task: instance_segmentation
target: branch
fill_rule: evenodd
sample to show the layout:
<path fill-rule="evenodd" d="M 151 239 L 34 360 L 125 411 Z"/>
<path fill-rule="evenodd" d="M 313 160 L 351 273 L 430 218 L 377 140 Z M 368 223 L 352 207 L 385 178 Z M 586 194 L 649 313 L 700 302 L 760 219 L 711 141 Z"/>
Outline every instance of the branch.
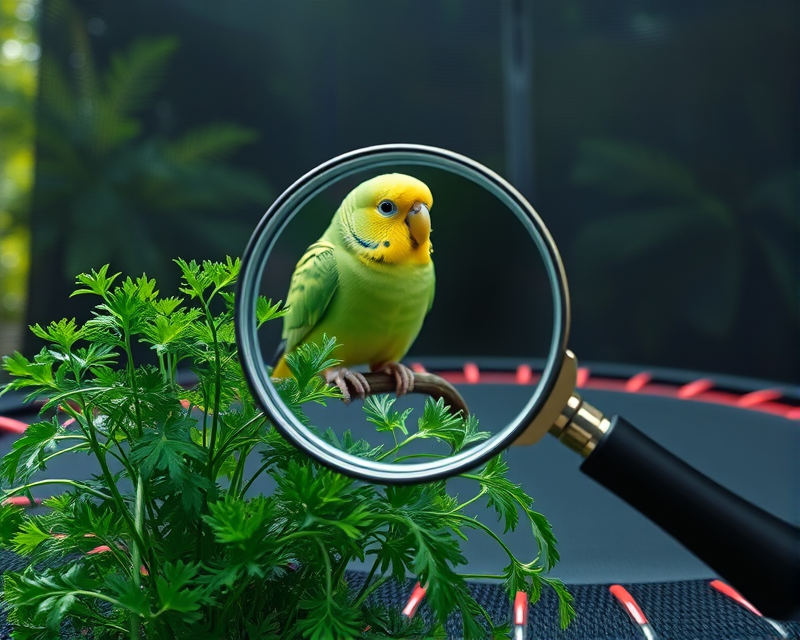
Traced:
<path fill-rule="evenodd" d="M 427 394 L 435 400 L 443 397 L 445 404 L 449 405 L 454 414 L 461 410 L 463 417 L 469 416 L 469 411 L 466 403 L 455 387 L 439 376 L 428 373 L 414 373 L 414 388 L 412 393 Z M 395 392 L 397 387 L 396 379 L 391 374 L 379 373 L 365 373 L 364 375 L 370 387 L 370 392 L 366 395 L 374 395 Z"/>

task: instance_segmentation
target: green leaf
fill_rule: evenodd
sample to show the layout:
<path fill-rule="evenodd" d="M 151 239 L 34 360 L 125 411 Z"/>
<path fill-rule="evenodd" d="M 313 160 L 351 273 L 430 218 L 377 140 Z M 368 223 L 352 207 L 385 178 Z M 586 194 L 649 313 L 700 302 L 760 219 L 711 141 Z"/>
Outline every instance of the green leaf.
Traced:
<path fill-rule="evenodd" d="M 282 301 L 273 304 L 271 299 L 269 299 L 263 296 L 259 296 L 256 307 L 257 327 L 260 328 L 264 323 L 277 318 L 285 316 L 289 312 L 289 308 L 281 308 Z"/>
<path fill-rule="evenodd" d="M 35 471 L 45 469 L 45 459 L 47 455 L 57 449 L 58 444 L 57 437 L 65 432 L 55 417 L 51 421 L 35 423 L 29 426 L 21 437 L 13 443 L 9 452 L 4 456 L 0 465 L 0 479 L 12 485 L 18 477 L 24 481 Z"/>
<path fill-rule="evenodd" d="M 308 599 L 301 602 L 300 608 L 306 612 L 306 617 L 296 623 L 297 627 L 303 638 L 310 640 L 335 640 L 358 637 L 362 630 L 359 612 L 351 607 L 341 604 L 330 597 L 323 596 L 316 599 Z"/>
<path fill-rule="evenodd" d="M 293 377 L 296 381 L 301 395 L 307 395 L 307 390 L 313 379 L 327 369 L 337 365 L 340 361 L 330 357 L 337 346 L 335 337 L 323 335 L 322 344 L 310 343 L 303 343 L 285 356 L 287 365 Z"/>
<path fill-rule="evenodd" d="M 484 441 L 490 437 L 491 433 L 487 431 L 478 431 L 479 421 L 475 415 L 470 414 L 464 422 L 462 436 L 454 438 L 453 447 L 455 454 L 472 444 Z"/>
<path fill-rule="evenodd" d="M 22 508 L 9 504 L 0 504 L 0 545 L 4 548 L 8 548 L 12 545 L 12 541 L 19 531 L 25 521 L 24 512 Z"/>
<path fill-rule="evenodd" d="M 17 532 L 11 540 L 11 544 L 14 551 L 24 556 L 31 555 L 41 544 L 50 540 L 51 536 L 49 532 L 43 531 L 38 523 L 31 519 L 27 519 L 19 528 Z"/>
<path fill-rule="evenodd" d="M 450 407 L 444 404 L 444 399 L 440 398 L 436 401 L 428 397 L 425 403 L 422 417 L 418 420 L 418 437 L 436 439 L 448 444 L 454 449 L 463 443 L 465 432 L 464 420 L 459 414 L 453 415 Z"/>
<path fill-rule="evenodd" d="M 55 385 L 55 380 L 53 372 L 53 365 L 56 360 L 52 354 L 44 349 L 35 356 L 33 361 L 30 361 L 17 351 L 12 355 L 3 357 L 3 368 L 14 378 L 3 390 L 16 389 L 27 387 L 40 387 L 39 392 L 47 391 Z"/>
<path fill-rule="evenodd" d="M 184 481 L 189 472 L 188 461 L 193 460 L 202 461 L 206 458 L 203 449 L 190 440 L 189 429 L 196 424 L 196 419 L 180 414 L 173 414 L 165 423 L 152 430 L 147 431 L 138 441 L 131 451 L 130 455 L 131 461 L 139 465 L 140 470 L 145 477 L 149 477 L 156 471 L 165 471 L 175 484 Z"/>
<path fill-rule="evenodd" d="M 75 342 L 85 337 L 86 332 L 85 328 L 79 329 L 76 325 L 74 318 L 69 320 L 63 319 L 57 322 L 51 322 L 46 328 L 42 328 L 38 323 L 30 327 L 31 331 L 38 337 L 56 344 L 62 348 L 65 352 L 69 351 Z"/>
<path fill-rule="evenodd" d="M 531 501 L 521 488 L 521 486 L 512 483 L 505 477 L 508 471 L 508 466 L 501 456 L 497 456 L 489 461 L 477 476 L 482 488 L 486 493 L 489 499 L 489 506 L 494 508 L 499 515 L 504 521 L 504 533 L 515 530 L 519 520 L 517 507 L 529 505 Z"/>
<path fill-rule="evenodd" d="M 169 316 L 160 315 L 148 320 L 142 329 L 143 335 L 140 341 L 150 343 L 159 354 L 167 351 L 170 345 L 181 339 L 190 335 L 193 323 L 197 320 L 201 313 L 197 308 L 192 310 L 172 311 Z"/>
<path fill-rule="evenodd" d="M 201 618 L 200 610 L 202 605 L 211 603 L 212 601 L 205 589 L 193 584 L 192 583 L 198 572 L 198 565 L 191 563 L 178 562 L 169 562 L 164 565 L 163 574 L 156 577 L 155 583 L 160 602 L 159 609 L 166 611 L 173 611 L 185 613 L 196 613 L 189 620 Z"/>
<path fill-rule="evenodd" d="M 141 586 L 135 584 L 130 578 L 130 576 L 117 573 L 105 576 L 105 588 L 129 611 L 143 617 L 151 615 L 149 598 Z"/>
<path fill-rule="evenodd" d="M 276 477 L 278 486 L 275 495 L 282 511 L 302 529 L 317 529 L 338 530 L 351 540 L 363 538 L 366 529 L 372 524 L 374 516 L 369 512 L 367 500 L 371 495 L 372 490 L 367 487 L 358 486 L 352 479 L 311 465 L 290 461 L 282 477 Z"/>
<path fill-rule="evenodd" d="M 413 410 L 409 408 L 401 413 L 391 409 L 396 399 L 386 395 L 379 396 L 368 396 L 364 403 L 363 410 L 367 417 L 367 420 L 375 425 L 378 432 L 392 432 L 396 429 L 405 435 L 409 435 L 404 422 Z"/>
<path fill-rule="evenodd" d="M 555 591 L 559 601 L 559 616 L 561 629 L 565 629 L 575 617 L 576 613 L 573 604 L 574 600 L 573 596 L 569 593 L 562 581 L 558 579 L 542 576 L 541 580 Z"/>
<path fill-rule="evenodd" d="M 253 540 L 262 541 L 269 533 L 275 505 L 271 498 L 260 496 L 246 502 L 227 495 L 224 500 L 208 505 L 211 514 L 202 517 L 208 523 L 214 533 L 216 540 L 223 544 L 233 544 L 244 546 Z"/>
<path fill-rule="evenodd" d="M 114 281 L 121 273 L 117 273 L 111 276 L 106 276 L 110 265 L 106 264 L 98 272 L 92 269 L 90 273 L 83 273 L 77 276 L 76 280 L 77 284 L 83 285 L 87 288 L 82 289 L 78 289 L 73 292 L 72 296 L 89 293 L 97 295 L 105 298 L 109 291 Z"/>
<path fill-rule="evenodd" d="M 362 439 L 354 440 L 350 430 L 345 431 L 340 439 L 335 431 L 329 428 L 322 435 L 323 439 L 337 448 L 345 452 L 360 458 L 369 459 L 377 459 L 380 455 L 384 448 L 382 444 L 374 448 L 366 440 Z"/>

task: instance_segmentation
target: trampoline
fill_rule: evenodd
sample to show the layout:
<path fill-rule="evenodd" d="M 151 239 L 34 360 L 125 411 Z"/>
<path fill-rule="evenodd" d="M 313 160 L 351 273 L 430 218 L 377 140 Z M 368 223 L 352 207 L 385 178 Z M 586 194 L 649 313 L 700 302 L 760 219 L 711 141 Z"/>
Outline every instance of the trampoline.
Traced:
<path fill-rule="evenodd" d="M 539 602 L 520 615 L 498 583 L 470 583 L 474 594 L 498 622 L 515 620 L 521 637 L 532 639 L 637 640 L 641 638 L 710 639 L 799 637 L 800 625 L 793 622 L 773 623 L 720 589 L 719 576 L 660 529 L 602 487 L 578 472 L 580 458 L 549 437 L 534 447 L 513 447 L 506 452 L 512 482 L 521 483 L 553 525 L 562 559 L 551 574 L 563 579 L 575 597 L 576 619 L 565 632 L 559 629 L 556 598 L 546 591 Z M 800 524 L 800 500 L 796 461 L 800 452 L 800 389 L 756 380 L 667 369 L 647 369 L 600 363 L 583 363 L 577 380 L 581 395 L 596 406 L 636 419 L 642 430 L 703 473 L 775 515 L 794 524 Z M 415 370 L 436 373 L 456 386 L 468 401 L 472 412 L 488 420 L 500 407 L 522 403 L 539 374 L 540 363 L 499 359 L 419 358 L 406 363 Z M 19 395 L 9 394 L 0 399 L 0 452 L 6 453 L 27 423 L 35 419 L 36 407 L 23 404 Z M 477 573 L 499 572 L 504 565 L 499 551 L 475 538 L 464 543 L 466 571 Z M 405 584 L 390 584 L 375 596 L 404 610 L 414 594 L 415 580 L 411 575 Z M 67 473 L 77 479 L 89 478 L 95 469 L 89 464 L 76 468 L 57 459 L 43 475 L 53 477 Z M 522 557 L 532 554 L 531 540 L 522 530 L 503 537 L 511 549 Z M 351 566 L 350 582 L 356 589 L 367 573 L 358 566 Z M 24 560 L 8 554 L 2 556 L 3 569 L 18 568 Z M 407 610 L 415 615 L 428 616 L 423 596 Z M 448 624 L 449 637 L 458 637 L 459 623 L 456 615 Z M 273 489 L 263 481 L 252 489 L 266 493 Z M 635 604 L 623 604 L 625 593 Z M 544 478 L 558 478 L 558 483 L 544 482 Z M 631 612 L 641 611 L 639 623 Z"/>

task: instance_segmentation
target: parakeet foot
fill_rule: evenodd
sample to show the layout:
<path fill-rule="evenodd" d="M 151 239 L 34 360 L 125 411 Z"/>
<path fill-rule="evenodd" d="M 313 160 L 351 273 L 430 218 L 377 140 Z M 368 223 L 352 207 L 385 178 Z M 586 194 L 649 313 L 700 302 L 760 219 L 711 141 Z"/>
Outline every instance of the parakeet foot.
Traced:
<path fill-rule="evenodd" d="M 404 395 L 413 391 L 414 387 L 414 373 L 407 367 L 399 363 L 394 362 L 384 365 L 376 370 L 394 376 L 397 383 L 396 394 L 399 397 Z"/>
<path fill-rule="evenodd" d="M 352 399 L 350 390 L 347 383 L 352 387 L 354 395 L 358 398 L 363 400 L 370 391 L 370 387 L 365 377 L 359 372 L 350 370 L 344 367 L 333 367 L 325 371 L 325 379 L 328 384 L 334 384 L 339 388 L 342 393 L 345 403 L 349 403 Z"/>

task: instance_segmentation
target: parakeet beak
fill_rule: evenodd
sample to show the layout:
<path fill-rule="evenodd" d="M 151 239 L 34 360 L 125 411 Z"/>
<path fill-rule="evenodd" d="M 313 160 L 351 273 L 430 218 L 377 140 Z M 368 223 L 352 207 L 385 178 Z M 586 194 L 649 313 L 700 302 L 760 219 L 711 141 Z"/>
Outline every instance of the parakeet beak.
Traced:
<path fill-rule="evenodd" d="M 413 246 L 415 248 L 426 243 L 430 237 L 431 228 L 430 213 L 428 207 L 424 204 L 419 202 L 415 202 L 408 214 L 405 221 L 409 228 Z"/>

